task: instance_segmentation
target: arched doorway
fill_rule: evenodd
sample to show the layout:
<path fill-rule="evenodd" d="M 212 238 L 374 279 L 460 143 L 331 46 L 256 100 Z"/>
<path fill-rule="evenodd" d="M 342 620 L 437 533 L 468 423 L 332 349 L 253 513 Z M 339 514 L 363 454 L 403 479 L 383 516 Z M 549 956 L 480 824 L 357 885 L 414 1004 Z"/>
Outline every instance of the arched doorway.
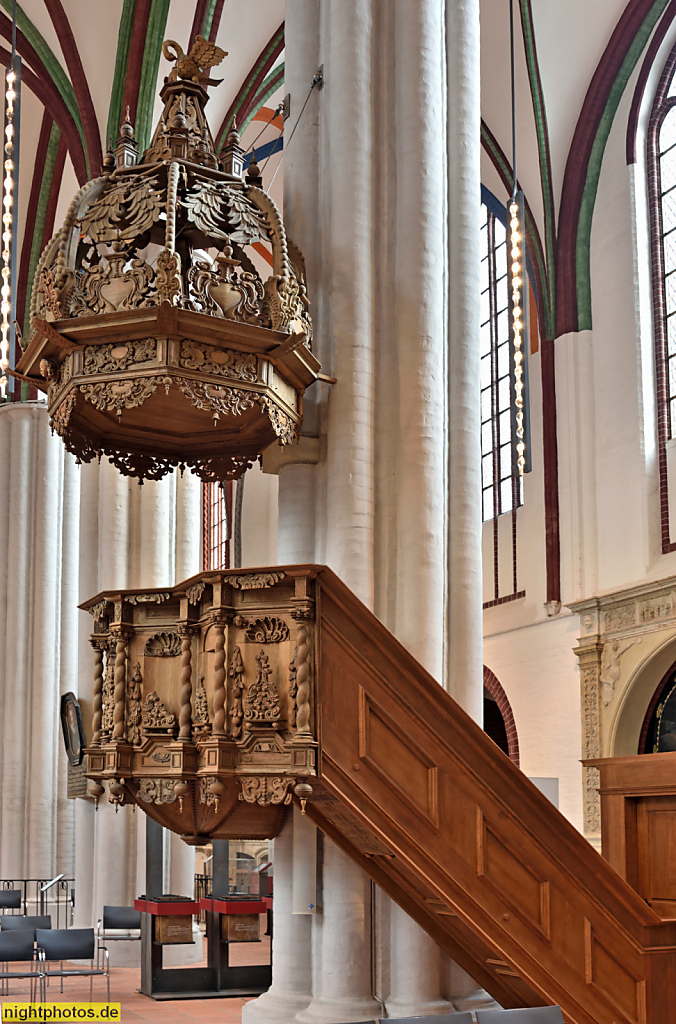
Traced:
<path fill-rule="evenodd" d="M 503 688 L 496 676 L 490 669 L 484 666 L 484 731 L 518 767 L 520 763 L 517 732 L 513 714 L 509 701 Z"/>

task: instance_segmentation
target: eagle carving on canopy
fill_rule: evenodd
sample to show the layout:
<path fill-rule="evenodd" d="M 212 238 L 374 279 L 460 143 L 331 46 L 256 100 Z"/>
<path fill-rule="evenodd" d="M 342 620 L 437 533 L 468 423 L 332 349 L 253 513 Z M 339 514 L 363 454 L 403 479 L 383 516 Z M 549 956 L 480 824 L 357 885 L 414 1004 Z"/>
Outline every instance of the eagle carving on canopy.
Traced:
<path fill-rule="evenodd" d="M 202 86 L 219 84 L 221 80 L 210 80 L 208 73 L 209 69 L 220 64 L 227 52 L 198 34 L 189 53 L 185 54 L 180 45 L 173 40 L 167 40 L 163 43 L 162 52 L 166 59 L 177 61 L 169 76 L 169 81 L 176 81 L 179 77 L 184 80 L 192 81 Z"/>

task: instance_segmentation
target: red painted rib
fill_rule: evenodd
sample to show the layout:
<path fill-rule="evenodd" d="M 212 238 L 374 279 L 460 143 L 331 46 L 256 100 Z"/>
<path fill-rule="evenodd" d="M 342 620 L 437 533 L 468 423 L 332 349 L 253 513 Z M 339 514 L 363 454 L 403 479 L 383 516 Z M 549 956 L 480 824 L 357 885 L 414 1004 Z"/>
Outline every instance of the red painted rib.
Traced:
<path fill-rule="evenodd" d="M 658 51 L 671 24 L 676 16 L 676 0 L 671 0 L 652 38 L 640 71 L 633 96 L 627 128 L 626 149 L 626 164 L 633 164 L 637 161 L 636 148 L 636 141 L 639 112 L 647 81 Z"/>
<path fill-rule="evenodd" d="M 557 319 L 556 336 L 578 330 L 576 263 L 576 245 L 580 211 L 592 148 L 607 101 L 623 61 L 643 21 L 650 11 L 653 0 L 630 0 L 625 9 L 598 64 L 586 95 L 576 126 L 565 169 L 560 205 L 556 270 Z"/>
<path fill-rule="evenodd" d="M 58 37 L 74 90 L 82 121 L 91 175 L 97 175 L 102 165 L 102 151 L 99 127 L 89 88 L 73 33 L 66 13 L 60 0 L 44 0 L 46 6 Z"/>
<path fill-rule="evenodd" d="M 25 225 L 20 257 L 17 287 L 17 318 L 21 319 L 25 306 L 31 251 L 33 240 L 39 197 L 53 119 L 49 112 L 45 110 L 43 116 L 35 159 L 35 163 L 27 209 Z M 29 325 L 25 324 L 24 330 Z"/>
<path fill-rule="evenodd" d="M 130 47 L 128 57 L 125 84 L 122 107 L 122 117 L 124 118 L 127 107 L 129 108 L 131 123 L 135 123 L 136 117 L 138 94 L 151 6 L 151 0 L 136 0 Z"/>
<path fill-rule="evenodd" d="M 65 135 L 74 169 L 80 186 L 87 181 L 86 165 L 82 143 L 77 127 L 60 94 L 39 58 L 22 33 L 17 33 L 17 49 L 22 58 L 32 66 L 39 75 L 26 66 L 22 66 L 22 81 L 37 97 L 52 116 Z M 7 32 L 11 36 L 11 22 L 4 15 L 0 14 L 0 35 L 7 37 Z M 11 52 L 0 46 L 0 64 L 7 66 L 11 59 Z"/>

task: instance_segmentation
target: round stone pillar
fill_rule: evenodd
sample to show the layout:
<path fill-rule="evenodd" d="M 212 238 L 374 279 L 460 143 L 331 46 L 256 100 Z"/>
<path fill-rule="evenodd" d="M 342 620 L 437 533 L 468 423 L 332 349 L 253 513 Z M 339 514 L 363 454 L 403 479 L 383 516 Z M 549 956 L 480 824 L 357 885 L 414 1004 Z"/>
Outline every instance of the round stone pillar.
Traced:
<path fill-rule="evenodd" d="M 380 1004 L 372 997 L 372 967 L 371 944 L 370 882 L 366 874 L 325 836 L 323 871 L 323 910 L 321 958 L 321 984 L 320 993 L 305 1010 L 297 1015 L 296 1020 L 305 1024 L 326 1024 L 338 1021 L 347 1022 L 378 1018 L 381 1013 Z"/>
<path fill-rule="evenodd" d="M 290 814 L 279 836 L 275 838 L 273 850 L 274 874 L 274 924 L 272 942 L 272 984 L 268 991 L 256 999 L 246 1003 L 242 1009 L 242 1024 L 289 1024 L 296 1019 L 296 1015 L 308 1006 L 312 993 L 312 970 L 310 940 L 312 916 L 292 913 L 293 816 Z"/>

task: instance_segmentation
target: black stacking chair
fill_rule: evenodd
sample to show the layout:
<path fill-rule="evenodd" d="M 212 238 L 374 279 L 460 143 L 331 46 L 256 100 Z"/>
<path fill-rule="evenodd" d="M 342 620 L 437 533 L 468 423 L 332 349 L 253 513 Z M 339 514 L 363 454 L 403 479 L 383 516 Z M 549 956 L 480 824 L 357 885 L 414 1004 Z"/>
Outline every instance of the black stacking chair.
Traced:
<path fill-rule="evenodd" d="M 436 1024 L 473 1024 L 473 1019 L 471 1011 L 438 1015 L 414 1016 L 410 1017 L 380 1019 L 380 1024 L 422 1024 L 422 1022 L 436 1022 Z"/>
<path fill-rule="evenodd" d="M 12 978 L 27 978 L 31 980 L 31 1002 L 34 998 L 35 982 L 40 979 L 39 966 L 34 945 L 34 931 L 27 929 L 7 932 L 0 932 L 0 980 L 1 984 L 0 993 L 4 995 L 9 995 L 9 983 Z M 21 971 L 11 971 L 9 967 L 10 963 L 19 963 L 30 964 L 30 969 Z"/>
<path fill-rule="evenodd" d="M 36 941 L 40 957 L 41 1002 L 45 1002 L 46 994 L 46 980 L 58 976 L 61 980 L 61 992 L 63 992 L 63 979 L 70 977 L 90 977 L 90 1003 L 92 1000 L 93 977 L 98 976 L 107 977 L 107 998 L 110 1003 L 109 953 L 104 945 L 97 947 L 104 955 L 103 967 L 94 966 L 94 959 L 98 957 L 94 928 L 78 929 L 36 930 Z M 76 960 L 90 960 L 90 968 L 74 966 L 64 969 L 63 962 Z M 60 962 L 60 968 L 50 968 L 49 963 Z"/>
<path fill-rule="evenodd" d="M 0 931 L 33 930 L 33 940 L 35 941 L 35 929 L 51 929 L 51 915 L 36 916 L 18 915 L 2 915 L 0 918 Z"/>
<path fill-rule="evenodd" d="M 103 906 L 103 917 L 97 922 L 97 938 L 99 942 L 122 941 L 140 941 L 141 937 L 140 931 L 141 927 L 141 913 L 133 908 L 125 906 Z M 110 930 L 138 931 L 137 935 L 111 935 Z"/>
<path fill-rule="evenodd" d="M 545 1007 L 539 1007 L 503 1010 L 492 1010 L 476 1011 L 477 1024 L 564 1024 L 561 1008 L 557 1006 L 549 1006 Z"/>
<path fill-rule="evenodd" d="M 21 909 L 22 899 L 21 889 L 0 889 L 0 909 L 7 910 L 7 909 L 12 910 Z"/>

